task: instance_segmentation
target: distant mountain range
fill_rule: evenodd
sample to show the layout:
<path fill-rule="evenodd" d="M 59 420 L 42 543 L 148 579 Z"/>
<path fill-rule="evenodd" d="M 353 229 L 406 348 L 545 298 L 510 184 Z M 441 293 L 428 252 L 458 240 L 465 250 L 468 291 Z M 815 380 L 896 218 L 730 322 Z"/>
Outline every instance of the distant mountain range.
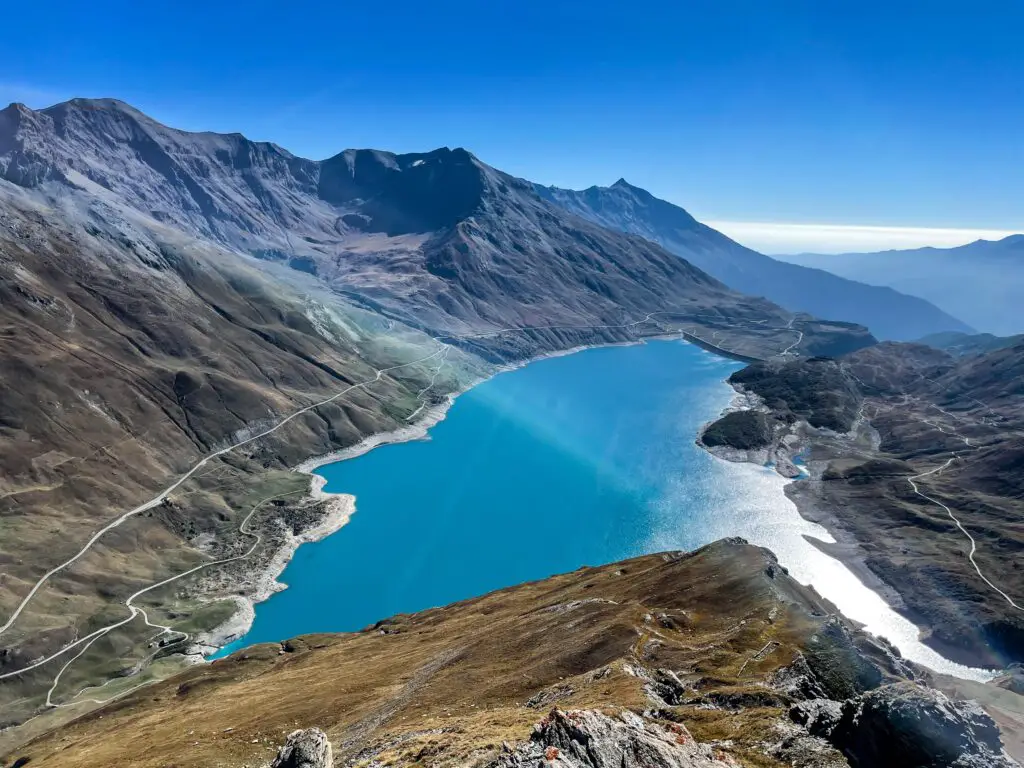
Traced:
<path fill-rule="evenodd" d="M 918 342 L 945 351 L 954 356 L 959 357 L 971 356 L 1015 346 L 1024 342 L 1024 334 L 1003 337 L 990 334 L 968 334 L 953 332 L 947 332 L 922 337 Z"/>
<path fill-rule="evenodd" d="M 858 323 L 868 326 L 876 337 L 889 340 L 912 340 L 928 334 L 946 331 L 971 332 L 969 326 L 923 299 L 887 288 L 839 277 L 823 270 L 787 263 L 746 248 L 718 231 L 699 222 L 687 211 L 621 179 L 609 187 L 592 187 L 579 191 L 536 185 L 537 194 L 580 216 L 608 228 L 639 235 L 657 243 L 735 289 L 748 294 L 762 296 L 792 311 L 806 312 L 815 316 Z"/>
<path fill-rule="evenodd" d="M 1024 333 L 1024 313 L 1019 299 L 1024 292 L 1024 233 L 995 241 L 981 240 L 955 248 L 926 248 L 868 253 L 847 253 L 835 255 L 811 254 L 806 253 L 780 257 L 795 264 L 824 269 L 837 275 L 875 285 L 886 286 L 926 299 L 963 320 L 980 331 L 1002 336 Z"/>

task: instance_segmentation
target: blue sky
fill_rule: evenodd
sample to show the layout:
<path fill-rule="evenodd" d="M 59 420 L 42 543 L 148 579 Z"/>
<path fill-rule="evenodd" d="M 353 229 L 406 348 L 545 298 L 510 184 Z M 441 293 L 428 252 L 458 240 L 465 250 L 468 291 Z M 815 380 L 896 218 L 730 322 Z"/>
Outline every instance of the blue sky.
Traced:
<path fill-rule="evenodd" d="M 621 176 L 768 251 L 838 249 L 849 243 L 944 244 L 1024 229 L 1024 1 L 840 2 L 713 2 L 438 0 L 427 2 L 266 2 L 53 2 L 21 3 L 4 11 L 7 33 L 0 37 L 0 99 L 39 107 L 74 96 L 115 96 L 179 128 L 242 132 L 311 157 L 324 157 L 351 146 L 413 151 L 444 145 L 465 146 L 496 167 L 542 182 L 574 187 L 611 183 Z"/>

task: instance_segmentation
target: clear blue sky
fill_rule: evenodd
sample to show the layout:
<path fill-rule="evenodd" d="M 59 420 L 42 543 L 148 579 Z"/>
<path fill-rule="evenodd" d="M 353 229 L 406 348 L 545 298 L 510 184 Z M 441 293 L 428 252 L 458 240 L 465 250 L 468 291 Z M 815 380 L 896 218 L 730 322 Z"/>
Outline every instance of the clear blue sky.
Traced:
<path fill-rule="evenodd" d="M 713 221 L 853 224 L 1017 230 L 1024 227 L 1024 0 L 808 2 L 588 0 L 434 0 L 415 2 L 267 2 L 52 2 L 21 2 L 5 10 L 0 46 L 0 99 L 38 107 L 74 96 L 115 96 L 179 128 L 241 132 L 317 158 L 357 145 L 404 151 L 461 145 L 504 170 L 546 183 L 575 187 L 610 183 L 622 176 Z"/>

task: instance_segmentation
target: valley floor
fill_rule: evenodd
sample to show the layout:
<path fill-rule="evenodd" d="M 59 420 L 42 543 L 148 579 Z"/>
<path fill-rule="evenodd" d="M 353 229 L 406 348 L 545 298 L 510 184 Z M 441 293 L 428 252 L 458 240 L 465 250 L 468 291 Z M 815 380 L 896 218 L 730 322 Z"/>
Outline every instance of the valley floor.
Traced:
<path fill-rule="evenodd" d="M 804 516 L 827 527 L 838 543 L 818 546 L 843 561 L 898 610 L 922 628 L 924 641 L 948 658 L 964 664 L 1001 669 L 1024 658 L 1024 573 L 1021 562 L 1024 545 L 1019 473 L 1013 468 L 1020 453 L 1021 434 L 1017 411 L 978 403 L 952 411 L 932 394 L 896 388 L 883 392 L 864 373 L 871 368 L 855 355 L 841 367 L 867 394 L 838 395 L 839 385 L 823 388 L 823 401 L 846 402 L 845 413 L 832 428 L 810 426 L 807 419 L 825 421 L 835 418 L 811 406 L 796 419 L 776 399 L 772 405 L 748 391 L 748 406 L 781 424 L 756 437 L 762 444 L 755 450 L 711 449 L 729 458 L 762 462 L 770 458 L 783 468 L 796 453 L 803 456 L 810 476 L 786 488 Z M 796 364 L 750 385 L 774 397 L 786 385 L 791 406 L 809 382 Z M 746 438 L 737 426 L 726 433 L 720 425 L 715 431 L 734 443 Z"/>

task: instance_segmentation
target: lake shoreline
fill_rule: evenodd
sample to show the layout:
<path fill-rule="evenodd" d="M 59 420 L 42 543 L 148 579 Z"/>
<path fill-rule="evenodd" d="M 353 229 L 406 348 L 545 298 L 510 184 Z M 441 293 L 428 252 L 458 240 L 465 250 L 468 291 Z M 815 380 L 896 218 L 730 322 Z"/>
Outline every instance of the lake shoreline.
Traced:
<path fill-rule="evenodd" d="M 790 482 L 785 486 L 784 493 L 792 502 L 803 519 L 821 526 L 834 538 L 835 542 L 827 542 L 811 537 L 806 537 L 809 542 L 830 557 L 842 563 L 869 589 L 877 594 L 896 612 L 906 616 L 906 605 L 901 595 L 882 580 L 868 567 L 862 545 L 841 523 L 837 516 L 816 501 L 806 485 Z M 698 436 L 697 444 L 716 457 L 726 461 L 772 467 L 777 473 L 789 480 L 819 480 L 827 462 L 808 462 L 804 464 L 806 472 L 801 472 L 795 458 L 806 452 L 813 441 L 813 434 L 806 434 L 811 428 L 804 424 L 796 424 L 781 438 L 768 447 L 748 450 L 737 449 L 726 446 L 706 446 Z M 735 394 L 733 400 L 718 418 L 734 411 L 751 410 L 769 413 L 770 409 L 758 395 L 732 384 Z M 855 433 L 862 427 L 858 420 L 851 433 Z M 713 421 L 705 424 L 702 433 Z"/>
<path fill-rule="evenodd" d="M 263 566 L 244 570 L 242 578 L 236 582 L 238 588 L 244 590 L 244 594 L 234 594 L 221 599 L 233 601 L 237 609 L 226 621 L 210 630 L 198 634 L 190 643 L 185 655 L 199 661 L 216 654 L 228 645 L 242 638 L 250 629 L 255 619 L 255 606 L 288 587 L 279 578 L 301 545 L 320 541 L 337 532 L 348 523 L 355 511 L 355 497 L 350 494 L 332 494 L 321 491 L 327 480 L 313 474 L 309 498 L 323 502 L 323 513 L 317 523 L 297 535 L 286 530 L 281 543 Z"/>
<path fill-rule="evenodd" d="M 430 439 L 429 430 L 444 420 L 458 397 L 503 373 L 516 370 L 545 359 L 566 356 L 590 349 L 644 345 L 647 341 L 682 340 L 692 344 L 683 334 L 671 333 L 611 344 L 583 345 L 547 353 L 500 366 L 447 396 L 442 401 L 413 412 L 417 417 L 414 422 L 390 431 L 373 434 L 346 448 L 323 455 L 311 457 L 294 467 L 295 471 L 310 475 L 309 499 L 322 501 L 340 497 L 350 499 L 354 512 L 355 497 L 345 492 L 337 494 L 323 490 L 328 481 L 315 472 L 318 468 L 366 455 L 379 446 Z M 876 580 L 868 581 L 862 568 L 850 560 L 843 536 L 833 537 L 833 525 L 824 525 L 810 513 L 804 504 L 797 504 L 790 491 L 794 483 L 788 482 L 777 490 L 791 506 L 793 517 L 818 526 L 831 541 L 825 541 L 803 534 L 803 540 L 839 565 L 844 566 L 861 587 L 892 612 L 899 613 L 890 595 L 877 588 Z M 804 451 L 807 436 L 795 429 L 764 455 L 724 455 L 703 445 L 700 439 L 706 424 L 689 434 L 701 450 L 731 463 L 764 466 L 768 463 L 773 472 L 790 481 L 801 474 L 793 460 Z M 272 558 L 272 568 L 263 568 L 262 583 L 273 583 L 273 589 L 262 589 L 244 597 L 250 601 L 231 618 L 231 632 L 219 632 L 215 637 L 235 641 L 252 629 L 256 604 L 285 588 L 277 579 L 303 541 Z M 733 398 L 721 412 L 758 406 L 755 396 L 734 389 Z M 319 540 L 340 529 L 351 514 L 325 534 L 310 540 Z M 720 359 L 729 359 L 700 345 L 692 345 Z M 918 644 L 920 640 L 918 627 L 913 627 Z M 716 531 L 715 538 L 721 537 L 722 531 Z M 391 610 L 382 606 L 382 614 Z M 815 584 L 813 572 L 809 583 Z"/>
<path fill-rule="evenodd" d="M 922 629 L 912 619 L 904 598 L 897 590 L 885 582 L 869 567 L 863 544 L 842 523 L 838 516 L 815 498 L 813 482 L 820 481 L 828 461 L 806 461 L 801 472 L 795 460 L 813 447 L 816 434 L 820 439 L 822 432 L 801 421 L 789 427 L 766 448 L 744 450 L 722 446 L 706 446 L 702 439 L 703 433 L 713 421 L 704 424 L 696 441 L 700 447 L 720 460 L 770 469 L 787 480 L 782 492 L 792 503 L 801 518 L 824 529 L 834 541 L 826 541 L 804 534 L 806 541 L 825 555 L 841 564 L 868 590 L 876 595 L 896 614 L 908 622 L 917 630 L 917 643 L 973 676 L 957 678 L 977 680 L 996 676 L 988 669 L 954 662 L 929 645 Z M 719 418 L 731 412 L 742 410 L 770 411 L 761 398 L 732 384 L 735 393 L 732 401 L 721 413 Z M 865 424 L 859 417 L 850 433 L 842 435 L 823 430 L 828 436 L 855 438 Z M 930 670 L 942 674 L 953 674 L 947 671 Z M 843 614 L 849 620 L 856 620 Z"/>
<path fill-rule="evenodd" d="M 223 623 L 197 635 L 190 643 L 185 656 L 197 663 L 213 660 L 229 645 L 241 639 L 249 632 L 255 619 L 255 606 L 288 587 L 279 578 L 301 545 L 320 541 L 341 530 L 356 511 L 356 496 L 345 492 L 329 492 L 324 490 L 328 480 L 315 472 L 319 467 L 360 457 L 382 446 L 429 439 L 429 430 L 444 420 L 458 397 L 502 374 L 521 369 L 533 363 L 566 356 L 589 350 L 640 345 L 652 341 L 684 341 L 714 354 L 719 353 L 691 340 L 691 334 L 675 332 L 644 337 L 638 340 L 577 346 L 549 352 L 494 367 L 493 371 L 460 389 L 447 394 L 442 401 L 421 409 L 415 421 L 393 430 L 371 434 L 351 446 L 309 458 L 292 468 L 296 472 L 310 476 L 310 489 L 303 501 L 323 501 L 329 506 L 334 500 L 344 500 L 344 513 L 336 514 L 327 509 L 321 522 L 304 534 L 287 539 L 272 555 L 265 565 L 245 569 L 236 586 L 244 592 L 218 598 L 234 601 L 236 611 Z"/>

